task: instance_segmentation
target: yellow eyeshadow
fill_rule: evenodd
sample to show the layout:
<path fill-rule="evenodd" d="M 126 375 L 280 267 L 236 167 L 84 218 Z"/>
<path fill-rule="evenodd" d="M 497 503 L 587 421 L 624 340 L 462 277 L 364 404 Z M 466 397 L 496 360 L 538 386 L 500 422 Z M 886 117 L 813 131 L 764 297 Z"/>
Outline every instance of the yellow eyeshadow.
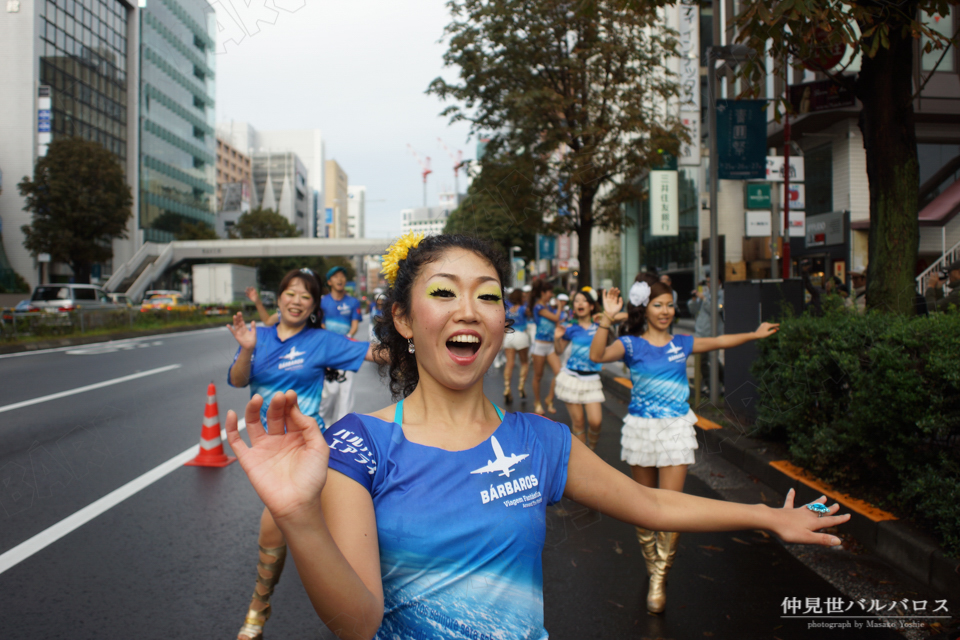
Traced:
<path fill-rule="evenodd" d="M 428 286 L 426 290 L 426 295 L 432 296 L 438 292 L 448 292 L 457 295 L 456 289 L 452 286 L 446 283 L 441 283 L 437 282 L 439 283 L 434 283 Z"/>
<path fill-rule="evenodd" d="M 479 288 L 477 292 L 477 296 L 487 296 L 491 295 L 501 297 L 501 291 L 499 287 L 495 285 L 486 285 Z"/>

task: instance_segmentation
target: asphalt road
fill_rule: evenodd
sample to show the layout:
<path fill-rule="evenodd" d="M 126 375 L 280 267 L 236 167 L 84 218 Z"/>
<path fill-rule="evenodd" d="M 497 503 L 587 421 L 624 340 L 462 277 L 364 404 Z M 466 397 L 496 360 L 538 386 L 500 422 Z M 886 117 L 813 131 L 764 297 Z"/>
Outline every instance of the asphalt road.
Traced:
<path fill-rule="evenodd" d="M 0 561 L 0 639 L 235 638 L 254 585 L 258 516 L 263 507 L 237 463 L 221 469 L 179 467 L 57 539 L 39 541 L 36 552 L 9 562 L 19 545 L 64 522 L 96 501 L 179 455 L 198 442 L 208 382 L 216 382 L 221 419 L 228 409 L 242 410 L 249 393 L 226 385 L 226 372 L 237 346 L 227 331 L 219 329 L 0 358 Z M 564 501 L 550 510 L 544 564 L 546 627 L 554 640 L 606 638 L 900 638 L 891 630 L 810 630 L 806 619 L 782 619 L 784 598 L 841 598 L 841 594 L 793 557 L 773 539 L 756 532 L 685 534 L 669 581 L 667 611 L 659 617 L 646 614 L 644 565 L 631 527 Z M 290 561 L 273 599 L 274 615 L 267 627 L 268 638 L 326 637 Z M 391 402 L 373 367 L 364 366 L 355 382 L 357 412 L 371 411 Z M 617 462 L 620 407 L 610 400 L 599 452 L 608 461 Z M 490 399 L 502 401 L 502 372 L 492 369 L 485 384 Z M 691 475 L 685 488 L 689 493 L 717 497 L 703 481 Z M 92 386 L 96 388 L 54 398 L 46 397 Z M 515 400 L 513 410 L 530 410 Z M 558 421 L 567 418 L 559 402 Z"/>

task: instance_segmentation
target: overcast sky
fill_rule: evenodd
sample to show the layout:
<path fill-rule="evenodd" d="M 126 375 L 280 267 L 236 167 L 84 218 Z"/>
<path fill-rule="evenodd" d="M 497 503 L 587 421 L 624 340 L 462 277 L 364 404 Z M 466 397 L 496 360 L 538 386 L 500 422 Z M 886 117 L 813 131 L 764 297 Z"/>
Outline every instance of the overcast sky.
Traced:
<path fill-rule="evenodd" d="M 447 47 L 439 42 L 450 17 L 443 0 L 278 0 L 256 8 L 260 0 L 218 0 L 213 2 L 221 32 L 216 63 L 217 122 L 246 121 L 259 130 L 319 128 L 326 142 L 326 158 L 337 160 L 349 176 L 349 184 L 367 186 L 366 229 L 367 237 L 390 237 L 400 234 L 400 209 L 423 205 L 421 170 L 407 146 L 408 142 L 422 157 L 431 156 L 433 173 L 428 177 L 428 204 L 436 207 L 439 190 L 453 191 L 453 162 L 437 140 L 441 137 L 453 153 L 462 149 L 465 158 L 475 158 L 476 138 L 467 143 L 468 125 L 461 123 L 451 127 L 439 114 L 446 105 L 423 92 L 438 74 L 455 81 L 457 69 L 443 69 L 442 56 Z M 465 191 L 466 179 L 461 171 L 460 190 Z M 272 6 L 288 8 L 275 11 Z"/>

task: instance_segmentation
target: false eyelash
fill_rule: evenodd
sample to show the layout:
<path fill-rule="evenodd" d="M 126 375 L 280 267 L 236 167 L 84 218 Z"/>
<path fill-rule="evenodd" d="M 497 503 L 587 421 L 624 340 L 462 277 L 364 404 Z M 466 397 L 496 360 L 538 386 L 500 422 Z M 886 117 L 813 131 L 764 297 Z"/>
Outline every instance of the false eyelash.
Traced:
<path fill-rule="evenodd" d="M 502 301 L 502 297 L 496 294 L 487 294 L 480 296 L 480 299 L 489 301 L 498 302 Z"/>
<path fill-rule="evenodd" d="M 456 293 L 451 290 L 443 288 L 437 288 L 433 290 L 428 294 L 432 297 L 447 297 L 445 296 L 439 296 L 438 294 L 444 293 L 449 294 L 454 297 L 456 297 Z"/>

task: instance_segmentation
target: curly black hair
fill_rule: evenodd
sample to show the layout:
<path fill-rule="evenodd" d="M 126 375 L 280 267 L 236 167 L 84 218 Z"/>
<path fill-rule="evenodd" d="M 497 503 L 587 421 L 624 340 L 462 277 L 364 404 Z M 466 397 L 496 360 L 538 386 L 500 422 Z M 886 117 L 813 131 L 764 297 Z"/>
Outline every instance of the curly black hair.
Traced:
<path fill-rule="evenodd" d="M 647 304 L 640 306 L 635 306 L 627 301 L 627 309 L 628 317 L 621 326 L 619 333 L 620 336 L 632 335 L 633 336 L 640 336 L 646 329 L 646 316 Z M 647 272 L 638 274 L 635 279 L 635 282 L 645 282 L 650 286 L 651 290 L 649 301 L 661 295 L 672 294 L 673 289 L 670 286 L 660 282 L 656 274 Z"/>
<path fill-rule="evenodd" d="M 475 237 L 457 234 L 429 236 L 423 239 L 416 248 L 411 248 L 405 259 L 400 261 L 395 281 L 384 295 L 382 314 L 376 317 L 374 332 L 380 342 L 374 348 L 380 360 L 388 362 L 379 366 L 381 375 L 388 371 L 390 389 L 394 399 L 404 398 L 414 391 L 419 381 L 419 374 L 415 355 L 408 352 L 408 340 L 401 335 L 394 325 L 394 306 L 399 316 L 409 315 L 411 304 L 411 289 L 423 266 L 436 260 L 446 251 L 452 249 L 463 249 L 473 252 L 485 260 L 494 268 L 500 281 L 502 297 L 504 284 L 508 281 L 511 272 L 509 262 L 503 254 L 485 241 Z M 508 329 L 511 323 L 507 320 Z"/>

